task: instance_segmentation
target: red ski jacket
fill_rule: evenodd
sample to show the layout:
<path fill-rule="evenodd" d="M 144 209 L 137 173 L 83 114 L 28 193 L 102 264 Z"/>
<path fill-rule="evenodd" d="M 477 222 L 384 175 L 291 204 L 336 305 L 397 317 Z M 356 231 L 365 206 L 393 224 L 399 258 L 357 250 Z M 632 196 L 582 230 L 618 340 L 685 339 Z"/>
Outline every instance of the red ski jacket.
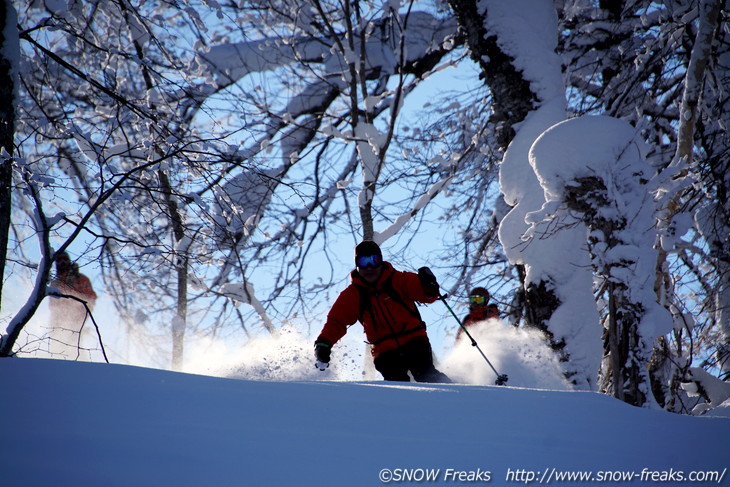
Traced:
<path fill-rule="evenodd" d="M 499 312 L 497 306 L 494 304 L 488 304 L 490 305 L 476 307 L 470 311 L 470 313 L 464 318 L 463 323 L 466 327 L 476 322 L 499 317 Z"/>
<path fill-rule="evenodd" d="M 49 302 L 49 309 L 51 313 L 51 322 L 52 326 L 63 328 L 70 325 L 79 326 L 84 323 L 87 315 L 86 307 L 81 303 L 69 298 L 50 297 Z M 56 288 L 61 293 L 77 297 L 87 302 L 88 309 L 93 310 L 97 299 L 97 295 L 93 289 L 90 279 L 81 273 L 73 276 L 62 274 L 55 280 L 51 282 L 51 286 Z"/>
<path fill-rule="evenodd" d="M 474 324 L 474 323 L 494 318 L 499 318 L 499 312 L 498 307 L 494 304 L 490 304 L 485 306 L 479 306 L 469 311 L 471 312 L 463 319 L 463 324 L 466 328 Z M 457 333 L 457 338 L 463 334 L 463 328 L 460 327 Z"/>
<path fill-rule="evenodd" d="M 340 293 L 327 316 L 327 320 L 317 340 L 329 342 L 333 345 L 345 335 L 349 326 L 358 321 L 362 324 L 368 342 L 373 345 L 372 355 L 376 356 L 386 351 L 395 349 L 417 337 L 427 337 L 425 325 L 421 319 L 415 302 L 428 303 L 434 302 L 439 296 L 428 296 L 425 291 L 417 274 L 395 270 L 389 262 L 383 262 L 383 271 L 377 283 L 370 285 L 354 270 L 350 276 L 351 284 Z"/>

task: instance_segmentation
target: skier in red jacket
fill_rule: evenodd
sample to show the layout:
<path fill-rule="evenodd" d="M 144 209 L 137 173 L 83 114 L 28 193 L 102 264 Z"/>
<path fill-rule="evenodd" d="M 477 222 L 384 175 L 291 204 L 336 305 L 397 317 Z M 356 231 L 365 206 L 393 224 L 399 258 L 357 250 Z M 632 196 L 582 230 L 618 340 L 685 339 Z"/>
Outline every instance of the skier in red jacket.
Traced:
<path fill-rule="evenodd" d="M 464 327 L 468 327 L 478 322 L 499 317 L 499 310 L 495 304 L 488 304 L 490 296 L 489 292 L 484 287 L 476 287 L 469 293 L 469 314 L 463 319 L 462 323 Z M 457 333 L 457 341 L 463 333 L 463 328 L 460 327 Z"/>
<path fill-rule="evenodd" d="M 72 355 L 82 341 L 82 335 L 89 328 L 84 325 L 90 311 L 92 311 L 97 300 L 97 296 L 88 277 L 80 273 L 78 264 L 72 263 L 67 253 L 61 253 L 55 258 L 56 268 L 56 278 L 49 284 L 59 293 L 71 297 L 49 296 L 50 325 L 49 346 L 49 352 L 54 355 Z M 81 302 L 74 298 L 82 299 L 86 304 Z"/>
<path fill-rule="evenodd" d="M 439 286 L 433 274 L 427 267 L 423 267 L 416 273 L 395 270 L 390 263 L 383 261 L 381 249 L 375 242 L 365 240 L 355 247 L 355 258 L 356 268 L 350 275 L 351 284 L 338 296 L 329 313 L 325 324 L 315 343 L 316 366 L 322 370 L 328 368 L 332 346 L 346 334 L 348 327 L 358 321 L 362 324 L 367 340 L 371 344 L 375 367 L 386 381 L 410 381 L 409 372 L 417 382 L 452 382 L 447 376 L 435 368 L 429 339 L 415 302 L 432 303 L 439 297 Z"/>
<path fill-rule="evenodd" d="M 56 278 L 51 282 L 51 286 L 55 288 L 62 294 L 73 296 L 85 301 L 89 309 L 93 311 L 97 296 L 88 277 L 80 273 L 78 264 L 71 262 L 69 256 L 64 252 L 56 257 Z M 71 298 L 59 297 L 52 296 L 49 302 L 49 306 L 51 313 L 51 323 L 53 327 L 64 328 L 80 329 L 87 317 L 87 308 L 81 303 Z"/>

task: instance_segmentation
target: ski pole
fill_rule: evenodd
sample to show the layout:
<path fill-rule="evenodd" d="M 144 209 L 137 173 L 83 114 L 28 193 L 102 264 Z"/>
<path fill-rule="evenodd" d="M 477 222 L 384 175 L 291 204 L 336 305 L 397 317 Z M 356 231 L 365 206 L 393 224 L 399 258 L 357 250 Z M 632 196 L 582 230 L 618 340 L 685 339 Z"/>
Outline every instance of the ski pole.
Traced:
<path fill-rule="evenodd" d="M 479 352 L 493 371 L 497 376 L 495 383 L 497 385 L 504 385 L 508 380 L 508 376 L 505 374 L 499 374 L 498 372 L 486 356 L 479 346 L 476 341 L 471 335 L 466 328 L 462 323 L 449 305 L 446 300 L 447 295 L 446 294 L 442 295 L 439 295 L 439 298 L 445 305 L 450 312 L 452 316 L 456 319 L 464 333 L 468 336 L 471 341 L 471 345 L 475 347 Z"/>

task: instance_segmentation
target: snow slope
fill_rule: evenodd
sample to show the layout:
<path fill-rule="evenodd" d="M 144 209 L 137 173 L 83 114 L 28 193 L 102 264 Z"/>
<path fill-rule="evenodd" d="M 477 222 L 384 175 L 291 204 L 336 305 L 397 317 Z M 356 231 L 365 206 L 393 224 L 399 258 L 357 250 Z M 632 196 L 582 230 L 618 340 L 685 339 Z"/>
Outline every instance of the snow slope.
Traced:
<path fill-rule="evenodd" d="M 0 484 L 18 486 L 318 486 L 378 486 L 385 480 L 400 486 L 408 476 L 436 485 L 535 483 L 544 474 L 554 482 L 565 471 L 582 471 L 611 480 L 618 475 L 636 475 L 631 485 L 650 485 L 651 470 L 657 480 L 697 472 L 704 477 L 716 471 L 728 483 L 730 419 L 680 416 L 660 411 L 635 408 L 598 393 L 536 390 L 494 386 L 405 384 L 377 382 L 283 382 L 235 380 L 118 365 L 37 359 L 0 359 L 2 438 L 0 445 Z M 585 485 L 589 482 L 571 481 L 569 485 Z"/>

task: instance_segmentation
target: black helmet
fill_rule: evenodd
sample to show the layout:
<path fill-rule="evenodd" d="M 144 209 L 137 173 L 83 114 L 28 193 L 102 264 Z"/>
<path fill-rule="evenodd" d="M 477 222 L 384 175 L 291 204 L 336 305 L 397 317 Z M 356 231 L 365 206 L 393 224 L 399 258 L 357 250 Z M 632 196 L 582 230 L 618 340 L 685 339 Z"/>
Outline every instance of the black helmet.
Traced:
<path fill-rule="evenodd" d="M 378 255 L 382 257 L 382 252 L 378 244 L 371 240 L 364 240 L 355 247 L 355 256 L 359 256 Z"/>
<path fill-rule="evenodd" d="M 488 302 L 490 297 L 489 292 L 485 288 L 481 287 L 477 287 L 472 289 L 469 295 L 469 303 L 470 309 L 475 307 L 486 306 Z"/>
<path fill-rule="evenodd" d="M 476 287 L 471 290 L 470 295 L 471 296 L 472 296 L 476 295 L 486 297 L 484 298 L 489 299 L 490 295 L 488 291 L 485 288 L 481 287 Z"/>
<path fill-rule="evenodd" d="M 357 257 L 366 256 L 370 256 L 377 255 L 382 261 L 382 252 L 378 244 L 373 241 L 369 240 L 364 240 L 355 247 L 355 258 L 357 262 Z"/>

